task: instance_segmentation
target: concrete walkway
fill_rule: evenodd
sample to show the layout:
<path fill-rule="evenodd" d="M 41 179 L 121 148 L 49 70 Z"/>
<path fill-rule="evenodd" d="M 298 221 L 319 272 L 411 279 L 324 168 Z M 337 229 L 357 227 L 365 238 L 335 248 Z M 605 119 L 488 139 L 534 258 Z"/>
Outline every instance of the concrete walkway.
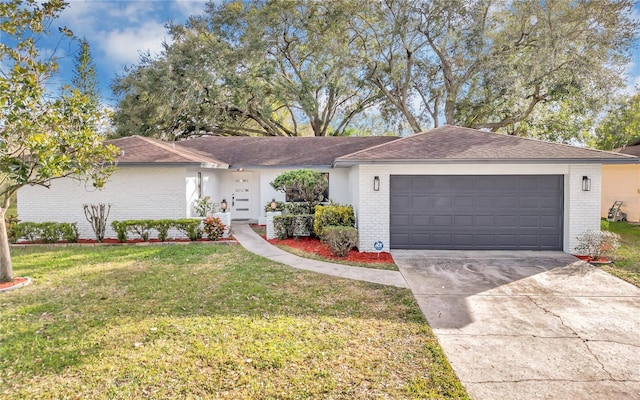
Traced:
<path fill-rule="evenodd" d="M 257 234 L 253 230 L 249 225 L 235 222 L 233 226 L 233 236 L 244 248 L 253 253 L 262 256 L 271 260 L 285 264 L 295 268 L 345 278 L 403 288 L 408 288 L 408 285 L 401 273 L 397 271 L 382 270 L 337 264 L 308 259 L 291 254 L 280 249 L 270 244 Z"/>

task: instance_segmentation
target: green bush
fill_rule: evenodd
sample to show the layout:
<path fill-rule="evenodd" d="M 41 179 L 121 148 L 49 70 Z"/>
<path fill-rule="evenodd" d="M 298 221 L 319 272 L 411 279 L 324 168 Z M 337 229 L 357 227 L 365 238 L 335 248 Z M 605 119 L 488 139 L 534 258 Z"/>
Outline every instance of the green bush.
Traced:
<path fill-rule="evenodd" d="M 136 234 L 145 242 L 149 240 L 150 234 L 151 222 L 153 221 L 147 220 L 132 220 L 128 221 L 124 221 L 128 223 L 127 229 L 131 234 Z"/>
<path fill-rule="evenodd" d="M 283 240 L 293 236 L 294 225 L 296 216 L 290 214 L 281 215 L 275 216 L 273 220 L 275 233 L 279 240 Z"/>
<path fill-rule="evenodd" d="M 295 202 L 297 203 L 285 203 L 283 210 L 284 215 L 285 214 L 292 214 L 296 215 L 313 214 L 310 210 L 309 205 L 306 203 Z"/>
<path fill-rule="evenodd" d="M 64 240 L 68 242 L 77 242 L 78 238 L 77 223 L 39 222 L 25 222 L 23 223 L 17 223 L 12 234 L 15 238 L 14 242 L 23 237 L 29 241 L 34 242 L 39 240 L 44 243 L 55 243 Z"/>
<path fill-rule="evenodd" d="M 158 239 L 163 242 L 168 238 L 168 232 L 174 224 L 174 221 L 165 219 L 166 220 L 157 220 L 151 221 L 151 228 L 156 230 L 158 233 Z"/>
<path fill-rule="evenodd" d="M 189 239 L 193 241 L 202 238 L 203 232 L 200 227 L 201 221 L 200 219 L 180 219 L 174 221 L 174 227 L 185 234 Z"/>
<path fill-rule="evenodd" d="M 329 226 L 334 226 L 355 227 L 355 216 L 353 207 L 350 205 L 346 206 L 340 205 L 335 205 L 331 204 L 326 206 L 318 205 L 315 210 L 314 226 L 313 227 L 314 233 L 322 239 L 325 228 Z"/>
<path fill-rule="evenodd" d="M 207 235 L 208 239 L 214 241 L 219 239 L 224 234 L 225 226 L 220 219 L 221 218 L 209 216 L 203 221 L 204 231 Z"/>
<path fill-rule="evenodd" d="M 310 236 L 313 231 L 313 224 L 314 216 L 310 214 L 292 215 L 294 214 L 285 214 L 274 217 L 274 228 L 277 238 L 281 240 L 295 236 Z"/>
<path fill-rule="evenodd" d="M 323 234 L 323 241 L 328 244 L 335 255 L 341 257 L 345 257 L 351 249 L 357 246 L 358 238 L 358 230 L 352 227 L 336 226 L 325 226 Z"/>
<path fill-rule="evenodd" d="M 194 210 L 197 214 L 197 215 L 201 217 L 205 217 L 216 212 L 216 211 L 219 206 L 219 204 L 212 201 L 210 196 L 206 196 L 200 199 L 199 199 L 194 202 Z"/>
<path fill-rule="evenodd" d="M 306 203 L 309 210 L 313 210 L 317 204 L 323 201 L 325 193 L 328 188 L 328 181 L 325 175 L 318 171 L 307 169 L 301 169 L 284 172 L 271 182 L 271 186 L 278 191 L 284 192 L 287 196 L 287 201 L 298 201 Z"/>
<path fill-rule="evenodd" d="M 127 238 L 127 221 L 114 221 L 110 224 L 115 232 L 116 232 L 117 238 L 120 242 L 126 242 Z"/>
<path fill-rule="evenodd" d="M 270 202 L 267 202 L 264 208 L 265 212 L 280 211 L 280 212 L 284 211 L 286 204 L 285 202 L 281 201 L 276 201 L 276 206 L 275 210 L 272 210 L 271 205 L 272 201 L 268 201 Z"/>

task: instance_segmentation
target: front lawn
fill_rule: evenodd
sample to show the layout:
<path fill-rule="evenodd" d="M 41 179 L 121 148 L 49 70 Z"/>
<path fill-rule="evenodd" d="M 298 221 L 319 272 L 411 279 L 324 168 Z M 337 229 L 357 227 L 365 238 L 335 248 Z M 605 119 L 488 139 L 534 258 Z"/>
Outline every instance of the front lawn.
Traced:
<path fill-rule="evenodd" d="M 617 254 L 616 260 L 614 264 L 603 266 L 604 270 L 635 285 L 640 287 L 640 226 L 631 224 L 624 222 L 610 222 L 607 227 L 606 222 L 603 227 L 604 228 L 621 235 L 621 244 Z"/>
<path fill-rule="evenodd" d="M 51 398 L 131 399 L 136 398 L 215 398 L 244 399 L 284 398 L 468 398 L 408 290 L 359 282 L 292 269 L 248 253 L 239 246 L 179 245 L 56 248 L 40 246 L 13 249 L 15 273 L 34 277 L 34 285 L 0 295 L 0 396 L 4 399 Z"/>

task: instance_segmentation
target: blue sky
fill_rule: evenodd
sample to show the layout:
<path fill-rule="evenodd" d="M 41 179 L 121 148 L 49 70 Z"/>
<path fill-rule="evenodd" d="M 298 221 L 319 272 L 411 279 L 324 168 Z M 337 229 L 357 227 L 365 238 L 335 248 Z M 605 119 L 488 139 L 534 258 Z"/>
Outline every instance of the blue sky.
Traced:
<path fill-rule="evenodd" d="M 109 86 L 117 74 L 122 74 L 124 66 L 138 63 L 140 52 L 158 53 L 161 49 L 162 40 L 168 37 L 165 24 L 170 19 L 178 23 L 184 23 L 189 15 L 200 14 L 205 8 L 206 0 L 66 0 L 70 3 L 59 19 L 53 22 L 52 31 L 57 31 L 58 26 L 67 26 L 79 37 L 86 37 L 90 44 L 97 70 L 103 98 L 109 104 L 115 103 Z M 56 53 L 60 60 L 61 75 L 60 82 L 53 82 L 56 87 L 66 83 L 73 68 L 73 53 L 77 48 L 77 43 L 64 41 L 57 46 Z M 640 84 L 640 42 L 635 50 L 635 62 L 629 66 L 627 80 L 630 92 L 636 84 Z M 636 16 L 640 17 L 640 5 L 636 4 L 635 9 Z"/>

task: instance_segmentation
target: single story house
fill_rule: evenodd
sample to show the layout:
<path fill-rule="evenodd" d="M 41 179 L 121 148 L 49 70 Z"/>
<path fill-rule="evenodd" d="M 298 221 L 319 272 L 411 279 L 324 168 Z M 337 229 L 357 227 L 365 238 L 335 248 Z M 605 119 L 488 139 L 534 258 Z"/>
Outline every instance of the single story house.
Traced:
<path fill-rule="evenodd" d="M 640 164 L 636 162 L 635 164 L 604 164 L 602 168 L 602 193 L 601 216 L 605 219 L 608 215 L 608 211 L 616 200 L 624 202 L 619 210 L 627 214 L 627 220 L 631 222 L 640 222 Z M 640 138 L 630 143 L 626 147 L 614 150 L 616 152 L 633 156 L 640 157 Z"/>
<path fill-rule="evenodd" d="M 284 171 L 309 167 L 329 175 L 329 197 L 340 204 L 351 204 L 355 207 L 361 251 L 375 251 L 374 243 L 382 244 L 384 249 L 451 249 L 560 250 L 572 252 L 577 243 L 576 237 L 588 229 L 599 229 L 602 165 L 637 163 L 637 157 L 515 137 L 447 125 L 407 137 L 205 137 L 172 143 L 136 136 L 110 141 L 121 149 L 117 170 L 103 190 L 98 191 L 72 179 L 53 181 L 51 188 L 25 187 L 18 192 L 18 214 L 22 221 L 78 222 L 81 236 L 91 237 L 92 233 L 83 216 L 82 203 L 111 203 L 110 220 L 194 217 L 193 202 L 207 195 L 217 202 L 227 201 L 233 220 L 267 221 L 264 206 L 273 199 L 285 200 L 284 195 L 271 187 L 270 182 Z"/>

